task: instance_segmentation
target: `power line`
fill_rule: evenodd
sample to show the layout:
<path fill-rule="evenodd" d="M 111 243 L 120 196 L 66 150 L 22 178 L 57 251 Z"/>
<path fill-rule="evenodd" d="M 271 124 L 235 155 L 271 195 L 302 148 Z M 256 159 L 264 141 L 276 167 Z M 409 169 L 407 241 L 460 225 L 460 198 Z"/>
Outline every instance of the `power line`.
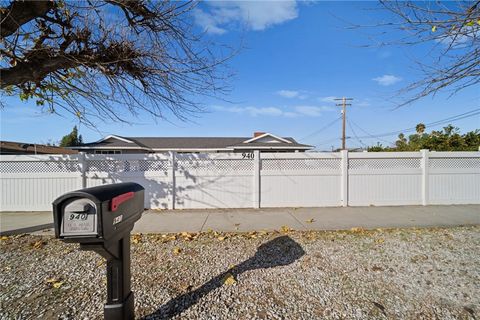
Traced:
<path fill-rule="evenodd" d="M 307 136 L 300 139 L 300 141 L 303 140 L 305 140 L 325 130 L 330 127 L 342 118 L 341 116 L 337 118 L 323 127 L 315 131 Z"/>
<path fill-rule="evenodd" d="M 353 121 L 350 122 L 360 130 L 369 136 L 369 137 L 377 139 L 377 138 L 378 137 L 373 136 L 372 134 L 368 132 Z M 379 140 L 388 143 L 390 145 L 395 145 L 395 143 L 384 139 L 379 138 L 378 139 Z"/>
<path fill-rule="evenodd" d="M 355 122 L 351 121 L 353 125 L 354 125 L 358 128 L 363 132 L 367 134 L 367 136 L 356 136 L 355 139 L 362 139 L 371 138 L 380 140 L 390 144 L 391 145 L 395 145 L 395 143 L 381 138 L 382 137 L 396 135 L 400 133 L 405 133 L 416 130 L 416 127 L 408 128 L 386 133 L 376 134 L 372 134 L 362 128 L 357 124 Z M 425 124 L 426 127 L 431 127 L 446 123 L 460 120 L 478 115 L 480 115 L 480 108 L 476 108 L 467 112 L 456 115 L 429 123 Z M 337 138 L 331 138 L 333 139 L 323 140 L 315 144 L 316 148 L 317 147 L 330 143 L 330 142 L 339 139 Z M 340 118 L 336 119 L 337 122 Z"/>
<path fill-rule="evenodd" d="M 480 114 L 480 108 L 479 108 L 457 115 L 453 116 L 430 123 L 425 124 L 425 127 L 429 127 L 447 123 L 450 122 L 456 121 L 474 116 Z M 408 132 L 415 131 L 417 127 L 410 127 L 412 128 L 408 128 L 390 132 L 372 135 L 364 136 L 359 136 L 359 138 L 376 138 L 390 136 Z"/>
<path fill-rule="evenodd" d="M 349 127 L 353 134 L 355 138 L 359 143 L 365 147 L 367 147 L 369 146 L 365 144 L 357 135 L 351 124 L 349 119 L 347 119 L 347 122 Z"/>

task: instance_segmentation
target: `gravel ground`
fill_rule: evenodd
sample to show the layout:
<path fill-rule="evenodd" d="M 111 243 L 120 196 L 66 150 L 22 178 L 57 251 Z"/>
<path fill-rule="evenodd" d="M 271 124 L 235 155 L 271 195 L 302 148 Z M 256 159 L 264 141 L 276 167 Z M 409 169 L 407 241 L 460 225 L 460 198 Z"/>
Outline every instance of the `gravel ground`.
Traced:
<path fill-rule="evenodd" d="M 136 235 L 132 236 L 132 271 L 136 313 L 137 318 L 153 319 L 172 318 L 199 319 L 399 319 L 475 319 L 480 317 L 480 226 L 442 229 L 404 229 L 365 231 L 360 229 L 334 232 L 295 232 L 287 230 L 271 233 L 218 234 L 214 232 L 200 234 Z M 49 236 L 24 235 L 2 238 L 0 250 L 0 319 L 102 319 L 106 293 L 105 261 L 93 252 L 80 252 L 77 244 L 65 244 Z"/>

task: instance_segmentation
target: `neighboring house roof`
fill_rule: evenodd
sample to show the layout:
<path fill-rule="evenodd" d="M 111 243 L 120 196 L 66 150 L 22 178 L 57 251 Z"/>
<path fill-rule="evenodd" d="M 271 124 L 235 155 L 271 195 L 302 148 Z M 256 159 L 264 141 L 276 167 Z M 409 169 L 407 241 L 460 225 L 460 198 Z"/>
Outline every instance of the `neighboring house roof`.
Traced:
<path fill-rule="evenodd" d="M 251 137 L 123 137 L 110 135 L 96 142 L 84 144 L 80 147 L 72 147 L 77 150 L 88 149 L 130 149 L 159 151 L 166 150 L 224 150 L 247 149 L 301 149 L 305 150 L 313 148 L 312 146 L 301 144 L 291 137 L 283 138 L 278 137 L 271 134 L 266 133 L 253 138 Z"/>
<path fill-rule="evenodd" d="M 22 142 L 0 141 L 0 154 L 61 154 L 74 154 L 78 153 L 78 151 L 70 149 L 54 146 L 45 145 L 39 144 L 34 144 Z"/>

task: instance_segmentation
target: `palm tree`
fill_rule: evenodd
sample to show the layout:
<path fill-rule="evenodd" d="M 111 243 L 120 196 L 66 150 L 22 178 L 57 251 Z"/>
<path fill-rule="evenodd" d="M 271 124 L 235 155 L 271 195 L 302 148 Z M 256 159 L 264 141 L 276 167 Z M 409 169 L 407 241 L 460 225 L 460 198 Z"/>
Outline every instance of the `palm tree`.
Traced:
<path fill-rule="evenodd" d="M 424 133 L 426 126 L 422 123 L 420 123 L 416 125 L 416 131 L 418 135 L 420 135 Z"/>

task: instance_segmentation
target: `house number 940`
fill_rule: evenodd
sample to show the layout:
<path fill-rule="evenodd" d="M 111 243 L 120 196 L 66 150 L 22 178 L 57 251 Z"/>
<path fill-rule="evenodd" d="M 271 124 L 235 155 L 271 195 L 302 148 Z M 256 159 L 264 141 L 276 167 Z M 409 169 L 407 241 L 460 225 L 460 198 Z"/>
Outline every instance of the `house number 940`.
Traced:
<path fill-rule="evenodd" d="M 252 152 L 248 152 L 250 153 L 242 153 L 243 160 L 244 159 L 254 159 L 254 153 Z"/>

